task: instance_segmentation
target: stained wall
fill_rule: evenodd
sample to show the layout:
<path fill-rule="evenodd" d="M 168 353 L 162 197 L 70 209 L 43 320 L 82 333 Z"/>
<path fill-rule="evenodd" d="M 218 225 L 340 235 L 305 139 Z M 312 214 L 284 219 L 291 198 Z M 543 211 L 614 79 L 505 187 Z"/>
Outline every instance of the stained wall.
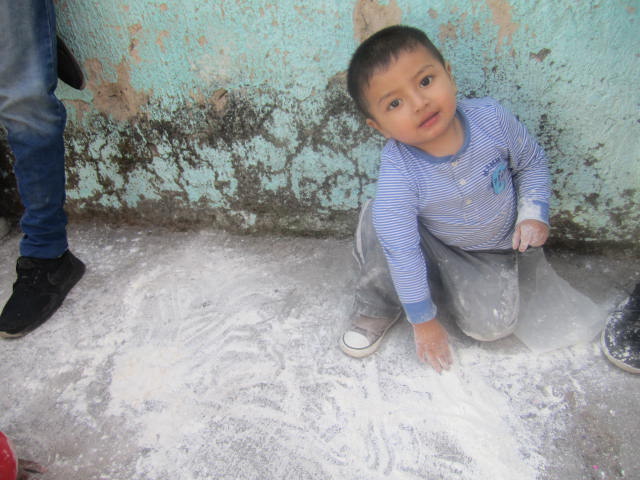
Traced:
<path fill-rule="evenodd" d="M 60 33 L 75 52 L 88 76 L 88 87 L 80 93 L 61 83 L 57 92 L 68 108 L 68 209 L 71 215 L 178 226 L 207 225 L 238 230 L 344 235 L 352 230 L 360 204 L 374 194 L 381 139 L 364 124 L 345 93 L 345 72 L 351 53 L 362 39 L 383 26 L 401 22 L 425 29 L 451 63 L 462 97 L 494 96 L 515 112 L 546 149 L 551 162 L 554 195 L 552 206 L 554 238 L 623 245 L 635 245 L 640 231 L 640 98 L 638 80 L 640 72 L 639 2 L 635 0 L 430 0 L 358 0 L 346 1 L 252 0 L 59 0 L 57 6 Z"/>

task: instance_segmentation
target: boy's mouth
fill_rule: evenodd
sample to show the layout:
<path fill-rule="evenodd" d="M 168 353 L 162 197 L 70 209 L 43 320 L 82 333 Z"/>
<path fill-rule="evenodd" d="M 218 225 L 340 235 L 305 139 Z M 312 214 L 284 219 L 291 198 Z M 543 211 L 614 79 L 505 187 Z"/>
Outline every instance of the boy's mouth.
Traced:
<path fill-rule="evenodd" d="M 419 126 L 421 128 L 427 128 L 433 126 L 436 122 L 439 116 L 439 112 L 433 112 L 423 119 Z"/>

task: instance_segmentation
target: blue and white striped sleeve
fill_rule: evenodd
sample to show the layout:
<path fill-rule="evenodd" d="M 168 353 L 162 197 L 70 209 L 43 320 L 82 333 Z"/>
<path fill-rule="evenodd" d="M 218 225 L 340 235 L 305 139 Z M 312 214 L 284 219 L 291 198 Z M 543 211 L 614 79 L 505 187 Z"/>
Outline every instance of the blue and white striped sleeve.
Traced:
<path fill-rule="evenodd" d="M 549 224 L 549 201 L 551 193 L 550 176 L 546 154 L 542 148 L 528 132 L 525 126 L 511 113 L 496 103 L 498 120 L 506 139 L 511 158 L 510 161 L 518 197 L 518 212 L 516 224 L 528 219 L 534 219 Z"/>
<path fill-rule="evenodd" d="M 420 245 L 420 236 L 418 230 L 418 195 L 417 186 L 392 162 L 383 160 L 381 164 L 376 195 L 373 205 L 373 223 L 387 260 L 396 291 L 410 322 L 416 324 L 433 319 L 436 314 L 436 308 L 431 299 L 427 279 L 427 266 Z"/>

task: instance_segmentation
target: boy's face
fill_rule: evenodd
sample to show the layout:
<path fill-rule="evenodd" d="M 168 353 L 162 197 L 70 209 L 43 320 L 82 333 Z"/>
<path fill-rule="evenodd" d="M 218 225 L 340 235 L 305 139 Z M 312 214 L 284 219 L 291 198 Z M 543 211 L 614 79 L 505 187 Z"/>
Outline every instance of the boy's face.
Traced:
<path fill-rule="evenodd" d="M 453 154 L 460 148 L 463 137 L 460 123 L 456 116 L 456 86 L 451 74 L 450 66 L 443 66 L 424 46 L 419 46 L 412 50 L 401 52 L 386 70 L 382 70 L 374 74 L 364 92 L 370 116 L 366 123 L 388 138 L 392 138 L 421 149 L 431 154 L 440 156 Z"/>

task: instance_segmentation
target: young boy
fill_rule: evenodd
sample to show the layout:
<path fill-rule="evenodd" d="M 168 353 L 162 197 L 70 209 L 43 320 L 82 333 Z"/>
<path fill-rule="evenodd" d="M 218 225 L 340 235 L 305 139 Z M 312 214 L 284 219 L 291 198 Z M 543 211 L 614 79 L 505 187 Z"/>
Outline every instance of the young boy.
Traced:
<path fill-rule="evenodd" d="M 450 308 L 463 332 L 476 339 L 490 341 L 509 335 L 515 329 L 519 305 L 517 259 L 516 252 L 543 245 L 548 237 L 549 174 L 545 153 L 516 118 L 491 98 L 456 101 L 457 90 L 450 65 L 422 31 L 406 26 L 392 26 L 378 32 L 361 44 L 352 57 L 348 73 L 348 90 L 369 125 L 388 139 L 382 153 L 375 201 L 363 206 L 357 231 L 355 252 L 361 267 L 351 325 L 339 341 L 343 352 L 355 357 L 363 357 L 374 352 L 388 329 L 404 312 L 413 329 L 418 356 L 439 372 L 450 367 L 452 359 L 447 332 L 439 322 L 434 299 Z"/>

